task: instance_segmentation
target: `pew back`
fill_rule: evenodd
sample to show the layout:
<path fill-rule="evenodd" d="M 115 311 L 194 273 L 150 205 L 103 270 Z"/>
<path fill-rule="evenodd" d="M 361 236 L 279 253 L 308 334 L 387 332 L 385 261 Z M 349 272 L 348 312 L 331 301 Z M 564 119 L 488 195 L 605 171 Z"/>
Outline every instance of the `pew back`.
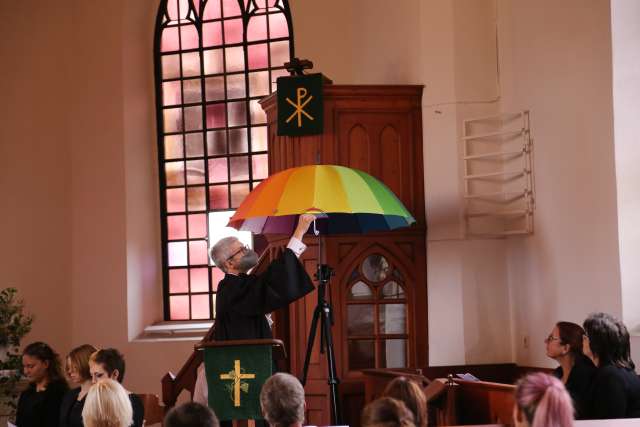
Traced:
<path fill-rule="evenodd" d="M 455 394 L 455 406 L 456 422 L 460 424 L 499 423 L 507 425 L 513 425 L 512 413 L 515 401 L 514 397 L 515 389 L 515 385 L 478 381 L 452 380 L 458 386 L 451 389 Z"/>

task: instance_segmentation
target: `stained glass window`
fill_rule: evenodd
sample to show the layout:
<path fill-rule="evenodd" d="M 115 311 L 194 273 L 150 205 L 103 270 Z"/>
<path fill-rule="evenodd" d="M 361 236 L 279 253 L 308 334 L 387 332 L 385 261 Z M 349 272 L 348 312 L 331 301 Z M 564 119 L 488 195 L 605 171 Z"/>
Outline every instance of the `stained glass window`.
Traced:
<path fill-rule="evenodd" d="M 208 255 L 208 248 L 220 238 L 236 232 L 225 227 L 226 221 L 248 193 L 268 174 L 268 162 L 266 116 L 257 101 L 274 91 L 277 77 L 288 75 L 283 65 L 294 55 L 289 6 L 287 0 L 162 0 L 158 11 L 154 52 L 155 63 L 161 199 L 164 282 L 164 311 L 166 320 L 215 319 L 215 294 L 222 272 L 213 265 Z M 240 240 L 251 245 L 251 235 L 239 234 Z"/>
<path fill-rule="evenodd" d="M 407 321 L 407 302 L 403 277 L 399 270 L 389 263 L 385 256 L 374 253 L 365 257 L 351 275 L 348 283 L 346 304 L 347 324 L 347 344 L 349 351 L 348 361 L 350 370 L 357 370 L 373 368 L 398 368 L 407 366 L 407 342 L 408 338 Z"/>

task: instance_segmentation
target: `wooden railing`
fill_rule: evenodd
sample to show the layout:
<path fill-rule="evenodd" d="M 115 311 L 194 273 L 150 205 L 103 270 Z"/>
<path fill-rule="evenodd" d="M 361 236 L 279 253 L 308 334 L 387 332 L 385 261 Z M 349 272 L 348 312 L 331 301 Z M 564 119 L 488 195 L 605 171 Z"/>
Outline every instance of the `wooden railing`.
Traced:
<path fill-rule="evenodd" d="M 203 360 L 202 351 L 194 349 L 190 356 L 176 375 L 169 372 L 165 374 L 161 381 L 162 385 L 162 398 L 164 405 L 168 408 L 175 406 L 178 396 L 185 390 L 190 391 L 192 399 L 194 392 L 198 369 Z M 274 259 L 283 251 L 287 241 L 280 239 L 270 242 L 262 254 L 254 271 L 259 273 L 264 271 L 273 259 Z M 213 325 L 203 338 L 201 342 L 213 341 L 215 326 L 215 320 Z"/>

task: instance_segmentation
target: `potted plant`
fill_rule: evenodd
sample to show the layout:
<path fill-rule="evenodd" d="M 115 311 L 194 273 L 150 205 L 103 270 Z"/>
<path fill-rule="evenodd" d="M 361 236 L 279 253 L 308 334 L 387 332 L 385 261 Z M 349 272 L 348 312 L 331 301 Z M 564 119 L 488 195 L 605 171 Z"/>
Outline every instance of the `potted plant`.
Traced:
<path fill-rule="evenodd" d="M 20 344 L 22 338 L 30 332 L 33 320 L 33 316 L 24 313 L 24 302 L 17 298 L 17 290 L 13 288 L 6 288 L 0 291 L 0 416 L 7 416 L 11 418 L 15 415 L 17 400 L 19 393 L 19 384 L 21 380 L 21 365 Z"/>

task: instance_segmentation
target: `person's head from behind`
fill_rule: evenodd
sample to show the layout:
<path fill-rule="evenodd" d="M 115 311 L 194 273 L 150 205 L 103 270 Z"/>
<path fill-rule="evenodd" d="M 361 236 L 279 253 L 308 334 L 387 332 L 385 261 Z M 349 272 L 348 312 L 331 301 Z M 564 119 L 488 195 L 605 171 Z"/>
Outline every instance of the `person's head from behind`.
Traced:
<path fill-rule="evenodd" d="M 123 355 L 118 350 L 111 348 L 99 350 L 92 354 L 89 361 L 89 365 L 91 377 L 94 384 L 98 381 L 107 378 L 115 380 L 121 383 L 123 382 L 125 371 L 125 363 Z"/>
<path fill-rule="evenodd" d="M 597 366 L 601 366 L 611 364 L 621 368 L 635 370 L 635 365 L 630 356 L 630 337 L 627 328 L 620 320 L 606 313 L 593 313 L 585 320 L 583 324 L 585 332 L 583 343 L 584 353 L 592 359 Z"/>
<path fill-rule="evenodd" d="M 282 427 L 298 425 L 302 425 L 304 420 L 305 404 L 305 394 L 304 389 L 298 379 L 290 374 L 282 373 L 276 373 L 265 382 L 260 393 L 260 401 L 263 414 L 266 420 L 271 426 L 278 427 Z"/>
<path fill-rule="evenodd" d="M 552 376 L 542 373 L 534 373 L 526 376 L 518 381 L 515 394 L 515 401 L 513 416 L 516 427 L 573 427 L 573 407 L 571 397 L 560 380 Z"/>
<path fill-rule="evenodd" d="M 129 427 L 132 423 L 133 412 L 131 402 L 127 393 L 120 383 L 107 378 L 99 381 L 91 386 L 87 395 L 82 413 L 82 418 L 84 426 L 89 427 Z"/>
<path fill-rule="evenodd" d="M 60 360 L 58 355 L 48 344 L 41 342 L 35 342 L 26 346 L 23 351 L 22 358 L 23 372 L 30 382 L 34 384 L 44 383 L 48 383 L 62 379 L 62 373 Z"/>
<path fill-rule="evenodd" d="M 97 350 L 91 345 L 85 344 L 73 349 L 66 357 L 66 370 L 68 378 L 73 384 L 78 386 L 85 382 L 91 380 L 91 376 L 89 364 L 90 357 Z"/>
<path fill-rule="evenodd" d="M 426 398 L 422 389 L 416 382 L 412 381 L 405 377 L 397 377 L 389 383 L 382 394 L 383 396 L 393 398 L 402 401 L 413 414 L 416 426 L 426 426 L 427 420 L 427 407 Z"/>
<path fill-rule="evenodd" d="M 584 331 L 582 327 L 574 323 L 561 321 L 556 324 L 549 335 L 545 339 L 547 357 L 558 360 L 568 356 L 573 360 L 583 355 L 582 348 L 582 342 Z"/>
<path fill-rule="evenodd" d="M 415 427 L 415 421 L 412 413 L 402 401 L 389 397 L 382 397 L 366 405 L 362 413 L 361 422 L 362 427 Z"/>
<path fill-rule="evenodd" d="M 246 273 L 252 268 L 256 266 L 258 262 L 258 257 L 257 253 L 249 248 L 235 237 L 226 237 L 219 240 L 210 250 L 210 255 L 216 266 L 226 273 Z"/>
<path fill-rule="evenodd" d="M 219 422 L 213 411 L 208 407 L 196 402 L 188 402 L 173 408 L 169 411 L 164 420 L 163 427 L 219 427 Z"/>

